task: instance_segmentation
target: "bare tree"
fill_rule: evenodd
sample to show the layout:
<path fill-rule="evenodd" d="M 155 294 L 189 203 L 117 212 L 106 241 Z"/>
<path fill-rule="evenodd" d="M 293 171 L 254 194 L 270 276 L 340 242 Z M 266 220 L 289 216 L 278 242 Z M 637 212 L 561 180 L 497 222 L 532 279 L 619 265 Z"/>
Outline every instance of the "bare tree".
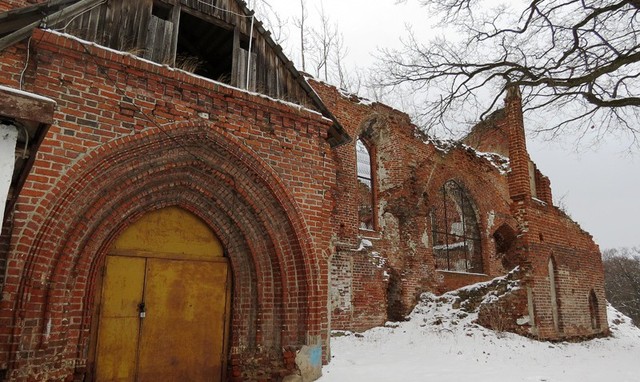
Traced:
<path fill-rule="evenodd" d="M 618 249 L 611 249 L 603 251 L 603 262 L 605 270 L 605 287 L 607 299 L 614 307 L 634 320 L 635 325 L 640 326 L 640 248 L 622 248 Z"/>
<path fill-rule="evenodd" d="M 348 55 L 349 51 L 345 44 L 344 38 L 336 23 L 336 36 L 331 61 L 333 68 L 334 66 L 336 84 L 341 88 L 353 94 L 359 94 L 363 85 L 364 79 L 362 70 L 356 67 L 348 69 L 345 65 L 345 61 Z"/>
<path fill-rule="evenodd" d="M 489 0 L 419 0 L 432 15 L 440 15 L 451 37 L 441 37 L 425 42 L 410 32 L 403 49 L 382 51 L 381 58 L 387 73 L 377 80 L 384 86 L 408 85 L 426 95 L 422 113 L 432 126 L 447 124 L 464 110 L 468 116 L 470 110 L 476 110 L 480 118 L 487 117 L 498 107 L 508 87 L 515 85 L 522 89 L 525 111 L 552 112 L 555 119 L 539 129 L 557 134 L 567 128 L 604 134 L 614 131 L 630 132 L 636 144 L 640 123 L 640 45 L 639 0 L 523 0 L 492 7 Z"/>
<path fill-rule="evenodd" d="M 306 71 L 306 63 L 307 43 L 307 39 L 309 35 L 307 24 L 308 15 L 306 9 L 306 0 L 300 0 L 300 17 L 294 20 L 294 26 L 298 29 L 299 33 L 300 43 L 300 51 L 301 67 L 303 71 Z"/>
<path fill-rule="evenodd" d="M 318 78 L 334 84 L 352 93 L 358 93 L 363 81 L 361 72 L 357 70 L 347 70 L 344 63 L 348 53 L 343 37 L 338 26 L 325 11 L 323 2 L 310 14 L 308 10 L 306 0 L 300 0 L 299 17 L 294 18 L 293 23 L 299 36 L 299 48 L 300 66 L 303 72 L 309 70 Z M 261 15 L 268 27 L 278 26 L 277 36 L 280 36 L 282 27 L 286 24 L 272 8 L 267 0 L 256 0 L 256 12 Z"/>
<path fill-rule="evenodd" d="M 281 45 L 285 43 L 288 38 L 286 24 L 286 20 L 282 19 L 279 14 L 275 11 L 270 3 L 266 0 L 261 0 L 255 1 L 255 0 L 248 4 L 250 8 L 252 7 L 255 12 L 260 18 L 265 25 L 266 29 L 270 31 L 272 39 L 278 44 Z"/>
<path fill-rule="evenodd" d="M 330 58 L 332 53 L 335 49 L 336 41 L 339 35 L 337 25 L 333 24 L 329 16 L 326 13 L 322 1 L 319 12 L 320 22 L 319 29 L 313 31 L 313 43 L 315 50 L 314 58 L 315 68 L 315 76 L 328 81 L 329 79 L 329 72 Z"/>

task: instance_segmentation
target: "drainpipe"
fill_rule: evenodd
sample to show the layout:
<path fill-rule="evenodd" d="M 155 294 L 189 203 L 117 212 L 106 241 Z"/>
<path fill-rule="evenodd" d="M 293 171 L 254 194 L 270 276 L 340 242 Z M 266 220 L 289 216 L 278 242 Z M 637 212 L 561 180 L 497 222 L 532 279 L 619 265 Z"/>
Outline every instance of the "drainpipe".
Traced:
<path fill-rule="evenodd" d="M 0 124 L 0 232 L 1 232 L 5 214 L 5 208 L 11 183 L 15 162 L 15 152 L 18 134 L 18 131 L 15 126 Z"/>

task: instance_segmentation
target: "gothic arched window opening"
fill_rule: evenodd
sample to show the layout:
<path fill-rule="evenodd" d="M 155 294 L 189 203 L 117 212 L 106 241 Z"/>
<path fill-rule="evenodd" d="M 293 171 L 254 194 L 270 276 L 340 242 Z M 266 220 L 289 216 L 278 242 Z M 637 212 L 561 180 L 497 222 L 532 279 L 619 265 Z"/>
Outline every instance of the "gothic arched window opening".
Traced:
<path fill-rule="evenodd" d="M 473 204 L 466 191 L 455 180 L 448 180 L 440 190 L 440 194 L 431 212 L 431 221 L 433 240 L 433 250 L 436 262 L 436 268 L 443 270 L 474 273 L 483 273 L 482 253 L 480 231 Z"/>
<path fill-rule="evenodd" d="M 359 218 L 359 228 L 369 230 L 375 230 L 374 200 L 374 178 L 372 168 L 371 151 L 361 139 L 357 139 L 356 144 L 357 174 L 358 216 Z"/>

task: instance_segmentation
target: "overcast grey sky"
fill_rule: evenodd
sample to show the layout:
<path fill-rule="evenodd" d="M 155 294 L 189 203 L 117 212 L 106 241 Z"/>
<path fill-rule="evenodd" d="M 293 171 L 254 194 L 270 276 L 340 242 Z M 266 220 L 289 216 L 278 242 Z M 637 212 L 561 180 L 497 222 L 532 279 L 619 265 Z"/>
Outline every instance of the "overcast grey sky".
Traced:
<path fill-rule="evenodd" d="M 563 139 L 556 139 L 552 142 L 530 138 L 528 144 L 532 159 L 544 174 L 550 177 L 555 205 L 561 199 L 568 212 L 586 231 L 590 232 L 602 249 L 625 246 L 640 246 L 640 224 L 636 223 L 640 215 L 640 202 L 637 195 L 640 188 L 640 152 L 631 155 L 627 152 L 628 142 L 611 137 L 595 148 L 581 146 L 578 153 L 575 146 L 576 138 L 569 136 Z M 425 9 L 419 6 L 415 0 L 409 0 L 404 4 L 395 4 L 395 0 L 323 0 L 325 12 L 339 27 L 349 51 L 345 65 L 350 68 L 364 68 L 373 65 L 375 61 L 373 55 L 378 48 L 399 47 L 401 38 L 406 35 L 406 27 L 410 26 L 417 36 L 426 39 L 434 36 L 431 26 L 440 20 L 430 19 Z M 293 19 L 299 16 L 299 0 L 267 0 L 274 10 L 293 28 Z M 283 47 L 293 61 L 299 65 L 299 55 L 295 52 L 299 44 L 296 32 L 291 31 Z M 317 22 L 320 5 L 319 0 L 307 0 L 309 22 Z M 529 115 L 529 119 L 535 119 L 535 115 Z"/>

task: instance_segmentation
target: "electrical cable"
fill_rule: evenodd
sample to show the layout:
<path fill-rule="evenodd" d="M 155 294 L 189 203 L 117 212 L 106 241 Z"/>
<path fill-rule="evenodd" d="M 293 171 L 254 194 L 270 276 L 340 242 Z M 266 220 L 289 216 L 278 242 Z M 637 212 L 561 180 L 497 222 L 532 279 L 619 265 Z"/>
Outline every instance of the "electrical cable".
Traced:
<path fill-rule="evenodd" d="M 103 0 L 92 7 L 88 9 L 85 10 L 72 18 L 67 23 L 64 27 L 56 29 L 52 29 L 52 30 L 57 31 L 63 31 L 76 19 L 81 16 L 88 12 L 89 12 L 98 7 L 106 3 L 107 1 L 108 0 Z M 45 26 L 46 24 L 46 17 L 41 21 L 45 22 Z"/>
<path fill-rule="evenodd" d="M 19 89 L 24 91 L 23 87 L 24 79 L 24 75 L 28 67 L 30 56 L 30 45 L 32 37 L 33 36 L 30 36 L 27 42 L 26 53 L 25 64 L 23 69 L 21 72 L 19 80 Z"/>
<path fill-rule="evenodd" d="M 239 17 L 248 18 L 253 18 L 255 13 L 255 12 L 252 11 L 252 15 L 247 15 L 241 14 L 225 9 L 221 8 L 202 0 L 196 0 L 198 4 L 199 3 L 205 5 L 217 10 L 231 14 L 232 14 Z"/>

